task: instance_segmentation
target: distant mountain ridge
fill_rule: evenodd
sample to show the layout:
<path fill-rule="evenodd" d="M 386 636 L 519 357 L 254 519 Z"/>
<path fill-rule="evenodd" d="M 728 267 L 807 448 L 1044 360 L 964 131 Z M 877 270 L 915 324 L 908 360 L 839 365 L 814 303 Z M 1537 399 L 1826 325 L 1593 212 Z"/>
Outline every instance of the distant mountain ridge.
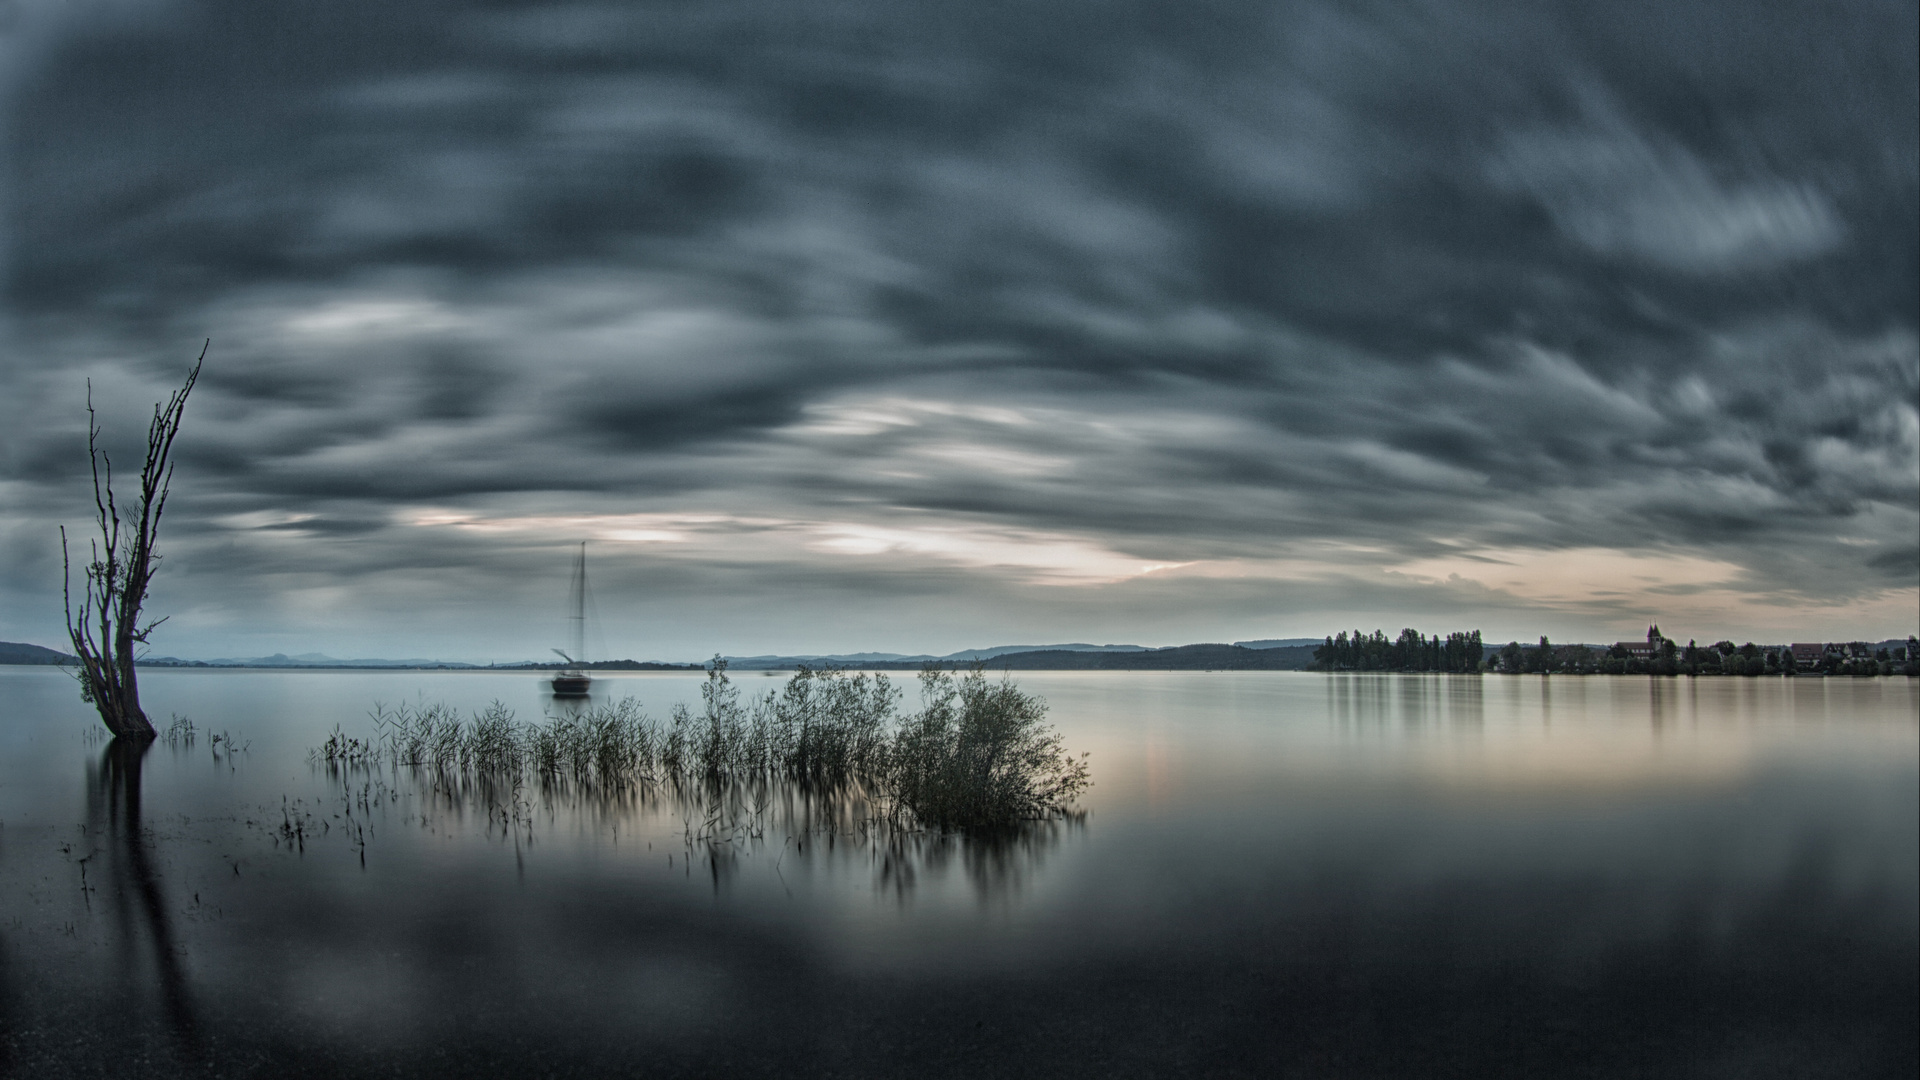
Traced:
<path fill-rule="evenodd" d="M 58 651 L 32 644 L 0 641 L 0 664 L 31 665 L 56 665 L 74 661 L 75 657 Z"/>
<path fill-rule="evenodd" d="M 942 657 L 881 656 L 886 658 L 848 661 L 872 670 L 916 670 L 929 662 L 953 667 L 983 660 L 990 670 L 1058 671 L 1063 670 L 1305 670 L 1312 662 L 1319 639 L 1308 639 L 1314 644 L 1245 646 L 1213 643 L 1154 648 L 1131 646 L 1006 648 L 993 650 L 971 650 Z M 744 670 L 768 670 L 792 667 L 799 663 L 838 662 L 834 657 L 743 657 L 741 664 L 729 657 L 729 666 Z"/>
<path fill-rule="evenodd" d="M 203 661 L 164 657 L 144 657 L 138 662 L 145 666 L 180 667 L 299 668 L 401 668 L 407 669 L 430 668 L 435 669 L 448 668 L 469 669 L 489 666 L 462 662 L 415 658 L 403 659 L 337 659 L 323 654 L 310 652 L 292 656 L 282 653 L 252 658 L 221 658 Z"/>
<path fill-rule="evenodd" d="M 1124 643 L 1097 644 L 1078 642 L 1042 645 L 1004 645 L 963 650 L 942 655 L 881 652 L 781 655 L 727 656 L 728 665 L 737 670 L 779 670 L 803 666 L 912 670 L 928 663 L 956 666 L 981 661 L 994 662 L 993 666 L 1022 669 L 1099 670 L 1148 669 L 1182 665 L 1245 668 L 1303 668 L 1308 661 L 1292 654 L 1319 643 L 1319 639 L 1267 639 L 1237 643 L 1156 648 Z M 421 658 L 336 658 L 321 652 L 191 660 L 169 656 L 141 658 L 141 666 L 180 668 L 466 670 L 541 669 L 554 666 L 552 662 L 532 661 L 488 664 Z M 0 664 L 57 664 L 74 659 L 59 652 L 28 644 L 0 642 Z M 589 664 L 596 670 L 680 670 L 703 667 L 701 663 L 616 660 Z"/>
<path fill-rule="evenodd" d="M 1097 645 L 1082 643 L 1046 645 L 1014 645 L 965 650 L 945 655 L 869 652 L 833 654 L 726 656 L 729 666 L 741 670 L 782 669 L 799 665 L 824 666 L 895 664 L 916 666 L 928 662 L 964 662 L 1032 652 L 1146 652 L 1148 647 L 1126 644 Z M 291 655 L 280 653 L 262 657 L 185 660 L 173 657 L 142 658 L 142 665 L 174 667 L 312 668 L 484 669 L 554 667 L 552 661 L 521 661 L 498 664 L 486 664 L 418 658 L 394 659 L 363 658 L 342 660 L 319 652 Z M 701 661 L 691 664 L 619 660 L 595 662 L 587 666 L 602 670 L 669 669 L 705 666 Z"/>
<path fill-rule="evenodd" d="M 271 656 L 252 658 L 226 658 L 210 660 L 184 660 L 172 657 L 144 658 L 139 661 L 142 666 L 157 667 L 219 669 L 324 670 L 462 670 L 485 671 L 521 670 L 542 671 L 569 666 L 557 661 L 525 661 L 487 664 L 414 658 L 406 659 L 336 659 L 316 652 L 290 656 L 277 652 Z M 697 663 L 682 664 L 625 660 L 613 660 L 574 665 L 597 671 L 644 670 L 703 670 L 705 665 Z"/>
<path fill-rule="evenodd" d="M 1305 670 L 1312 662 L 1314 645 L 1245 647 L 1237 644 L 1203 643 L 1123 653 L 1098 653 L 1045 650 L 1007 654 L 997 657 L 991 666 L 1011 670 L 1089 670 L 1110 671 L 1133 670 Z"/>
<path fill-rule="evenodd" d="M 967 662 L 991 659 L 1005 655 L 1035 652 L 1064 652 L 1089 653 L 1150 651 L 1146 647 L 1128 644 L 1095 645 L 1084 642 L 1046 645 L 1011 645 L 965 650 L 944 655 L 871 652 L 844 654 L 822 654 L 725 656 L 730 667 L 746 670 L 789 668 L 799 664 L 904 664 L 917 665 L 929 662 Z"/>
<path fill-rule="evenodd" d="M 943 655 L 872 652 L 828 654 L 728 656 L 728 666 L 741 671 L 789 670 L 799 666 L 864 668 L 871 670 L 917 670 L 929 662 L 955 668 L 981 660 L 997 670 L 1305 670 L 1313 663 L 1313 651 L 1324 639 L 1289 638 L 1151 648 L 1137 645 L 1072 643 L 1039 646 L 1015 645 L 970 649 Z M 551 660 L 487 664 L 426 659 L 337 659 L 322 653 L 309 652 L 290 656 L 281 652 L 266 657 L 195 660 L 161 657 L 141 659 L 141 666 L 202 669 L 425 670 L 542 670 L 560 666 Z M 55 665 L 73 662 L 73 656 L 32 644 L 0 641 L 0 665 Z M 586 665 L 597 671 L 702 670 L 704 662 L 609 660 Z M 1886 648 L 1904 644 L 1897 638 L 1878 643 Z M 1501 648 L 1490 643 L 1484 647 L 1489 656 Z"/>

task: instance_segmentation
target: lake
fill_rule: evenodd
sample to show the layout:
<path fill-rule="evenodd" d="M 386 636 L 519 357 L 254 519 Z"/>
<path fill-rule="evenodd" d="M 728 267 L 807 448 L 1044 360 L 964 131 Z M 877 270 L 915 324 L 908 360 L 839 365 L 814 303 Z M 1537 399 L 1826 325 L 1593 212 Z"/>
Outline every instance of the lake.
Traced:
<path fill-rule="evenodd" d="M 54 670 L 0 666 L 0 1070 L 17 1075 L 1731 1077 L 1908 1077 L 1920 1069 L 1920 682 L 1904 679 L 1701 679 L 1219 673 L 1020 673 L 1072 750 L 1092 755 L 1084 815 L 993 844 L 830 831 L 814 807 L 786 802 L 720 829 L 668 792 L 615 799 L 520 794 L 508 809 L 386 769 L 337 777 L 307 759 L 334 727 L 365 736 L 374 702 L 507 703 L 525 720 L 555 706 L 527 673 L 144 671 L 142 695 L 160 727 L 172 712 L 192 718 L 196 739 L 129 755 L 108 745 L 71 679 Z M 698 697 L 699 675 L 605 677 L 595 693 L 637 698 L 654 718 Z M 750 672 L 735 680 L 749 694 L 781 684 Z"/>

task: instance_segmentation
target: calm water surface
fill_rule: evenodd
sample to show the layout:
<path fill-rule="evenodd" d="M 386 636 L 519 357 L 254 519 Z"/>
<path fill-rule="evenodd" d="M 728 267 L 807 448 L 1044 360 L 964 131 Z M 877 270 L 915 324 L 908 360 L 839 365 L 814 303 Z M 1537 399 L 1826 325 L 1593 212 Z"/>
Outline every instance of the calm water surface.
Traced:
<path fill-rule="evenodd" d="M 1649 1076 L 1698 1077 L 1912 1076 L 1920 1064 L 1920 687 L 1913 681 L 1367 676 L 1290 673 L 1023 673 L 1020 686 L 1049 700 L 1053 722 L 1094 767 L 1084 821 L 1056 823 L 1009 844 L 884 843 L 822 829 L 790 802 L 764 809 L 755 828 L 715 827 L 688 801 L 523 797 L 509 814 L 389 772 L 331 778 L 305 757 L 335 726 L 369 735 L 368 706 L 418 698 L 475 708 L 498 698 L 531 719 L 553 705 L 530 676 L 492 674 L 147 672 L 141 681 L 150 712 L 191 716 L 197 742 L 129 756 L 102 742 L 70 679 L 52 670 L 0 667 L 0 1070 L 25 1075 Z M 651 675 L 602 680 L 605 694 L 639 698 L 653 717 L 698 698 L 699 677 Z M 246 750 L 229 756 L 207 738 L 225 730 Z M 780 684 L 751 673 L 737 680 L 748 693 Z"/>

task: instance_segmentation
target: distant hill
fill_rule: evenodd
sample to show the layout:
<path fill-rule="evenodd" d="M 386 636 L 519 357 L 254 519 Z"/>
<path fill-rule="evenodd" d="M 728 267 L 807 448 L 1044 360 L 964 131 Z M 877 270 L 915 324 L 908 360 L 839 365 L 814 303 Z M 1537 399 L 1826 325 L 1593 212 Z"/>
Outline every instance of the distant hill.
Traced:
<path fill-rule="evenodd" d="M 154 667 L 212 669 L 339 670 L 550 670 L 567 666 L 557 661 L 532 661 L 504 664 L 485 664 L 427 659 L 336 659 L 324 654 L 307 653 L 290 656 L 277 652 L 271 656 L 252 658 L 225 658 L 210 660 L 184 660 L 172 657 L 147 658 L 140 661 L 141 666 Z M 680 670 L 703 670 L 703 665 L 614 660 L 589 663 L 586 668 L 601 671 Z"/>
<path fill-rule="evenodd" d="M 871 670 L 917 670 L 932 661 L 948 668 L 961 668 L 979 659 L 990 670 L 1304 670 L 1312 661 L 1313 645 L 1251 648 L 1225 644 L 1197 644 L 1157 649 L 1130 647 L 1041 648 L 1016 651 L 1000 651 L 978 650 L 941 657 L 900 657 L 892 659 L 853 661 L 849 665 Z M 739 670 L 787 669 L 800 663 L 834 662 L 831 657 L 752 657 L 728 664 Z"/>
<path fill-rule="evenodd" d="M 1147 647 L 1128 644 L 1095 645 L 1084 642 L 1046 645 L 1013 645 L 964 650 L 944 655 L 871 652 L 836 654 L 726 656 L 730 668 L 742 670 L 788 669 L 803 663 L 812 666 L 859 666 L 871 668 L 917 667 L 928 662 L 970 662 L 976 659 L 991 659 L 1008 654 L 1038 652 L 1145 652 Z"/>
<path fill-rule="evenodd" d="M 917 664 L 936 659 L 929 655 L 916 655 L 873 652 L 847 654 L 805 654 L 791 655 L 765 654 L 750 656 L 723 656 L 730 668 L 737 670 L 787 669 L 802 665 L 813 667 L 838 666 L 869 666 L 875 664 Z"/>
<path fill-rule="evenodd" d="M 26 643 L 0 642 L 0 664 L 33 665 L 55 665 L 73 661 L 75 657 L 50 649 Z"/>
<path fill-rule="evenodd" d="M 1038 646 L 1011 645 L 965 650 L 940 656 L 874 652 L 832 654 L 729 656 L 729 667 L 738 671 L 789 670 L 798 666 L 858 668 L 872 670 L 918 670 L 929 662 L 956 669 L 980 660 L 993 670 L 1124 670 L 1187 669 L 1282 670 L 1306 668 L 1318 639 L 1299 639 L 1311 644 L 1258 643 L 1193 645 L 1154 649 L 1136 645 L 1072 643 Z M 267 657 L 188 660 L 166 657 L 141 660 L 148 667 L 377 670 L 409 669 L 546 670 L 564 666 L 555 660 L 486 665 L 425 659 L 337 659 L 320 653 L 276 654 Z M 584 666 L 597 671 L 643 671 L 702 670 L 706 665 L 626 660 L 597 661 Z"/>
<path fill-rule="evenodd" d="M 163 667 L 254 668 L 341 668 L 358 669 L 381 668 L 416 669 L 466 669 L 486 666 L 461 662 L 420 659 L 337 659 L 319 653 L 306 653 L 295 656 L 277 653 L 270 656 L 250 658 L 224 658 L 202 661 L 163 657 L 142 658 L 139 662 L 142 666 Z"/>
<path fill-rule="evenodd" d="M 1068 644 L 999 646 L 983 649 L 969 650 L 948 654 L 937 659 L 949 661 L 970 661 L 976 659 L 990 659 L 1009 654 L 1039 652 L 1109 653 L 1128 653 L 1149 651 L 1146 647 L 1129 644 L 1096 645 L 1084 643 L 1066 643 Z"/>
<path fill-rule="evenodd" d="M 572 666 L 594 671 L 705 671 L 706 665 L 698 663 L 667 663 L 650 661 L 644 662 L 626 659 L 622 660 L 588 662 L 583 665 L 568 665 L 560 662 L 534 661 L 520 663 L 489 665 L 481 670 L 559 670 Z"/>
<path fill-rule="evenodd" d="M 1123 653 L 1068 652 L 1047 650 L 1004 655 L 991 660 L 988 667 L 1015 670 L 1305 670 L 1312 661 L 1313 645 L 1248 648 L 1238 645 L 1208 643 Z"/>
<path fill-rule="evenodd" d="M 1291 638 L 1287 639 L 1265 639 L 1234 642 L 1235 646 L 1242 648 L 1260 650 L 1278 648 L 1297 647 L 1304 646 L 1310 648 L 1324 644 L 1324 638 Z"/>

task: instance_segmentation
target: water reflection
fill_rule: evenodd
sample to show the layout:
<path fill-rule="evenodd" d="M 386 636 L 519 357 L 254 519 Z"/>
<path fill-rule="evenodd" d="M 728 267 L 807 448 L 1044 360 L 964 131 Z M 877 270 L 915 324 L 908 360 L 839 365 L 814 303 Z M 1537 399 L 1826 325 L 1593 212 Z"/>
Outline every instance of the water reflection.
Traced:
<path fill-rule="evenodd" d="M 1401 726 L 1408 735 L 1417 736 L 1425 726 L 1431 712 L 1429 705 L 1430 680 L 1418 677 L 1393 679 L 1390 683 L 1398 689 L 1397 702 Z"/>
<path fill-rule="evenodd" d="M 5 934 L 0 932 L 0 1032 L 17 1029 L 20 1010 L 16 986 L 20 980 L 16 974 L 12 948 Z M 0 1038 L 0 1075 L 14 1075 L 16 1056 L 11 1040 Z M 7 865 L 7 839 L 4 828 L 0 828 L 0 868 Z M 21 925 L 22 920 L 16 914 L 3 929 L 13 929 Z"/>
<path fill-rule="evenodd" d="M 903 832 L 879 839 L 875 850 L 879 861 L 875 882 L 901 902 L 909 898 L 921 873 L 937 873 L 958 862 L 978 901 L 1002 902 L 1021 895 L 1039 872 L 1048 853 L 1058 846 L 1065 835 L 1086 828 L 1084 814 L 1027 823 L 1025 828 L 980 838 L 921 832 Z"/>
<path fill-rule="evenodd" d="M 151 854 L 152 839 L 142 820 L 142 771 L 152 740 L 115 739 L 107 744 L 96 763 L 89 766 L 85 787 L 88 835 L 103 845 L 81 860 L 83 897 L 90 909 L 96 896 L 112 916 L 117 946 L 118 988 L 127 1011 L 137 1011 L 143 954 L 151 959 L 153 980 L 168 1027 L 183 1050 L 199 1044 L 198 1025 L 164 891 Z M 85 872 L 89 864 L 100 867 L 92 876 Z"/>
<path fill-rule="evenodd" d="M 1429 731 L 1442 728 L 1458 732 L 1480 732 L 1487 718 L 1482 675 L 1354 673 L 1336 673 L 1324 677 L 1326 710 L 1339 728 L 1389 739 L 1398 738 L 1417 739 Z"/>
<path fill-rule="evenodd" d="M 1393 717 L 1386 693 L 1388 682 L 1379 676 L 1341 673 L 1328 676 L 1326 682 L 1329 711 L 1339 725 L 1359 733 L 1368 732 L 1384 735 Z"/>
<path fill-rule="evenodd" d="M 236 771 L 196 753 L 145 755 L 82 742 L 53 708 L 12 706 L 39 741 L 9 744 L 0 767 L 0 1076 L 223 1075 L 452 1076 L 794 1075 L 971 1077 L 985 1075 L 1913 1076 L 1916 1068 L 1917 683 L 1636 679 L 1286 674 L 1034 677 L 1075 745 L 1090 745 L 1101 773 L 1088 801 L 1100 828 L 1060 819 L 993 841 L 873 829 L 878 808 L 857 793 L 787 785 L 603 784 L 391 768 L 309 772 L 302 756 L 362 700 L 414 692 L 413 676 L 179 676 L 204 723 L 284 714 L 279 732 L 248 719 L 257 747 Z M 518 675 L 445 677 L 467 706 L 530 687 Z M 215 693 L 257 685 L 218 711 Z M 86 775 L 84 820 L 71 785 Z"/>
<path fill-rule="evenodd" d="M 1674 704 L 1673 700 L 1674 692 L 1669 679 L 1656 676 L 1646 680 L 1649 691 L 1649 715 L 1653 732 L 1657 736 L 1672 724 Z"/>
<path fill-rule="evenodd" d="M 1446 713 L 1449 724 L 1455 728 L 1480 732 L 1484 730 L 1486 719 L 1486 710 L 1483 680 L 1479 675 L 1441 675 L 1446 701 Z"/>
<path fill-rule="evenodd" d="M 959 867 L 979 901 L 1004 899 L 1020 892 L 1063 838 L 1085 828 L 1084 812 L 1029 821 L 1010 829 L 984 834 L 943 833 L 910 826 L 894 814 L 888 799 L 856 782 L 825 784 L 762 778 L 747 780 L 644 779 L 614 782 L 564 774 L 537 775 L 413 766 L 315 766 L 333 788 L 332 826 L 325 810 L 296 808 L 283 831 L 289 843 L 311 844 L 324 837 L 349 844 L 364 867 L 369 843 L 377 841 L 382 829 L 407 824 L 440 834 L 471 830 L 512 846 L 524 873 L 523 853 L 551 835 L 597 833 L 615 841 L 631 836 L 680 849 L 673 865 L 690 877 L 698 866 L 717 896 L 754 865 L 769 864 L 776 877 L 799 861 L 845 870 L 862 861 L 871 865 L 874 889 L 903 902 L 923 879 Z"/>

